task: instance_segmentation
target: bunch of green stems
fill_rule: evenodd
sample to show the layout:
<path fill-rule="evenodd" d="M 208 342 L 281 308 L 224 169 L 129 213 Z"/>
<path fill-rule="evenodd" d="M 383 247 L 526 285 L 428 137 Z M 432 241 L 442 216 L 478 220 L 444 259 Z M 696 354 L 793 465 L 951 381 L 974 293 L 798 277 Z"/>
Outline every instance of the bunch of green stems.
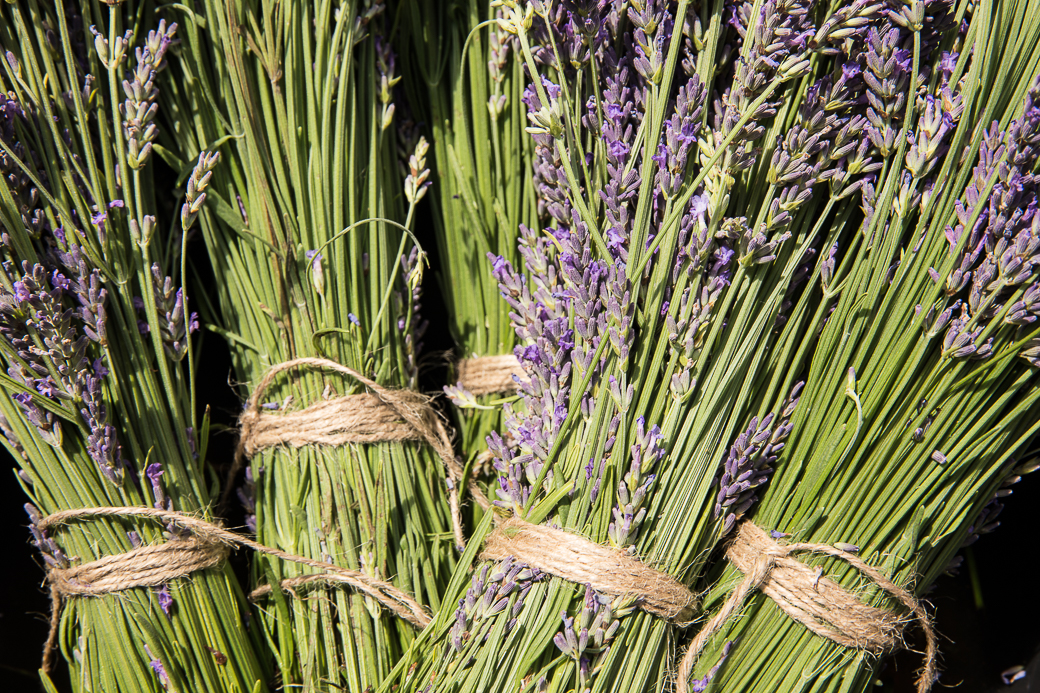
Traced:
<path fill-rule="evenodd" d="M 948 229 L 967 228 L 1003 213 L 1001 198 L 1008 190 L 1007 170 L 1014 170 L 1010 135 L 1002 149 L 979 155 L 995 130 L 1006 133 L 1014 121 L 1034 134 L 1039 57 L 1038 3 L 1026 1 L 957 5 L 955 19 L 969 22 L 956 72 L 964 107 L 947 155 L 939 161 L 928 184 L 935 193 L 919 207 L 908 207 L 904 144 L 879 173 L 874 216 L 837 263 L 834 290 L 812 309 L 823 315 L 832 310 L 818 342 L 785 458 L 753 518 L 760 527 L 791 534 L 790 541 L 853 544 L 862 558 L 922 596 L 950 566 L 956 552 L 984 529 L 980 513 L 1036 462 L 1021 463 L 1040 430 L 1036 414 L 1040 398 L 1035 363 L 1021 357 L 1040 334 L 1035 322 L 1015 321 L 1014 312 L 1037 286 L 1037 257 L 1025 262 L 1020 284 L 1005 284 L 1004 265 L 981 292 L 982 305 L 972 304 L 968 287 L 959 292 L 949 289 L 971 241 L 969 232 L 951 236 Z M 726 642 L 736 641 L 711 690 L 742 691 L 866 691 L 876 684 L 881 659 L 867 652 L 844 648 L 813 634 L 759 594 L 742 615 L 713 639 L 698 668 L 707 671 Z M 819 557 L 803 559 L 874 606 L 906 612 L 898 603 L 841 561 Z M 949 342 L 939 318 L 959 298 L 972 307 L 971 342 Z M 741 576 L 727 566 L 705 604 L 708 609 L 722 602 Z M 926 116 L 911 98 L 906 121 L 918 138 Z M 925 641 L 909 615 L 905 640 L 923 654 Z M 967 359 L 955 353 L 958 345 L 988 350 Z M 1038 244 L 1040 225 L 1021 231 Z M 909 186 L 926 184 L 913 177 Z"/>
<path fill-rule="evenodd" d="M 532 523 L 546 522 L 601 544 L 611 543 L 691 586 L 699 581 L 711 552 L 732 523 L 715 509 L 721 463 L 743 430 L 781 443 L 800 375 L 809 365 L 813 332 L 821 317 L 802 304 L 818 299 L 820 272 L 807 264 L 816 249 L 856 235 L 859 227 L 856 195 L 829 195 L 826 181 L 792 213 L 787 236 L 773 236 L 772 259 L 739 242 L 744 228 L 769 220 L 781 186 L 762 184 L 774 149 L 800 121 L 799 109 L 808 85 L 834 68 L 826 54 L 807 47 L 767 80 L 760 99 L 741 103 L 731 134 L 701 132 L 700 158 L 691 155 L 675 189 L 663 196 L 655 184 L 658 162 L 652 156 L 674 111 L 676 90 L 694 73 L 710 95 L 716 75 L 727 75 L 714 61 L 721 49 L 722 2 L 695 7 L 681 1 L 674 9 L 674 25 L 696 35 L 697 49 L 678 29 L 657 45 L 661 67 L 636 103 L 641 115 L 629 136 L 633 147 L 622 173 L 637 172 L 641 181 L 629 204 L 630 236 L 619 272 L 633 302 L 606 317 L 609 328 L 631 333 L 629 351 L 610 337 L 585 342 L 575 333 L 574 344 L 592 352 L 591 368 L 577 362 L 542 391 L 565 392 L 563 423 L 544 432 L 550 442 L 545 450 L 521 440 L 515 455 L 535 455 L 540 464 L 518 472 L 503 458 L 496 460 L 502 487 L 529 484 L 526 499 L 498 496 L 503 509 Z M 379 689 L 389 690 L 658 690 L 668 684 L 680 631 L 661 619 L 636 610 L 637 597 L 607 598 L 561 578 L 512 572 L 518 567 L 473 563 L 494 521 L 489 513 L 473 535 L 434 620 Z M 585 228 L 588 257 L 614 264 L 603 238 L 611 223 L 599 193 L 608 179 L 605 139 L 581 124 L 606 109 L 605 79 L 594 60 L 560 71 L 561 57 L 535 59 L 531 36 L 545 17 L 507 1 L 501 25 L 513 32 L 529 73 L 550 81 L 531 84 L 542 111 L 529 113 L 530 132 L 552 135 L 551 145 L 575 222 L 546 221 L 549 240 L 523 239 L 554 270 L 571 249 L 576 230 Z M 736 177 L 729 173 L 737 136 L 769 98 L 777 110 L 760 142 L 759 165 Z M 561 269 L 553 273 L 529 260 L 524 283 L 544 306 L 573 287 Z M 716 238 L 729 238 L 734 262 L 725 282 L 710 270 Z M 617 537 L 625 514 L 638 516 L 631 540 Z M 614 50 L 625 50 L 621 34 L 632 29 L 626 14 L 619 19 Z M 561 312 L 573 329 L 576 307 L 572 304 Z M 585 626 L 579 647 L 562 644 Z M 645 491 L 643 506 L 631 499 L 639 486 Z M 559 50 L 543 39 L 542 56 Z M 516 301 L 531 300 L 519 289 L 510 295 Z M 726 225 L 727 213 L 747 216 Z M 501 279 L 500 291 L 510 296 L 509 281 Z M 726 509 L 737 519 L 747 506 Z M 707 107 L 697 115 L 702 125 L 708 118 Z M 533 338 L 521 346 L 542 348 Z M 638 447 L 643 469 L 633 463 Z M 703 206 L 691 212 L 694 195 Z"/>
<path fill-rule="evenodd" d="M 416 388 L 419 316 L 414 313 L 423 257 L 409 252 L 416 204 L 425 190 L 425 143 L 404 142 L 412 170 L 402 172 L 393 91 L 397 78 L 379 3 L 212 1 L 177 6 L 183 28 L 180 60 L 170 72 L 169 156 L 194 179 L 209 171 L 206 208 L 198 218 L 217 280 L 216 300 L 204 310 L 214 321 L 206 327 L 227 338 L 243 397 L 270 367 L 296 358 L 316 356 L 334 360 L 389 388 Z M 395 441 L 330 447 L 272 448 L 251 458 L 244 498 L 255 519 L 257 539 L 267 545 L 386 579 L 435 610 L 455 560 L 442 461 L 423 443 Z M 362 691 L 378 685 L 413 638 L 414 628 L 345 589 L 311 584 L 289 593 L 278 590 L 257 605 L 285 686 Z M 301 367 L 278 376 L 264 398 L 267 409 L 298 409 L 327 398 L 364 392 L 361 384 L 330 372 Z M 257 581 L 276 585 L 308 570 L 261 558 L 254 572 Z"/>
<path fill-rule="evenodd" d="M 530 175 L 533 144 L 523 131 L 526 121 L 522 98 L 524 83 L 522 60 L 515 50 L 514 39 L 493 21 L 496 13 L 488 0 L 449 3 L 410 0 L 399 5 L 408 49 L 403 51 L 403 84 L 415 109 L 415 120 L 424 122 L 432 137 L 437 185 L 431 192 L 432 219 L 440 258 L 439 287 L 448 311 L 449 325 L 460 359 L 512 354 L 516 338 L 508 317 L 509 306 L 500 299 L 497 281 L 491 276 L 488 252 L 516 261 L 519 224 L 537 226 L 537 203 Z M 510 392 L 472 396 L 468 392 L 452 398 L 461 449 L 472 466 L 486 449 L 485 436 L 501 427 L 501 402 Z"/>
<path fill-rule="evenodd" d="M 177 529 L 139 518 L 86 518 L 46 527 L 41 518 L 56 512 L 96 507 L 158 507 L 209 519 L 218 479 L 207 462 L 208 415 L 199 424 L 194 375 L 198 355 L 190 338 L 193 320 L 182 292 L 168 275 L 184 276 L 184 238 L 171 218 L 167 220 L 153 181 L 154 159 L 148 153 L 155 79 L 175 27 L 154 22 L 146 4 L 104 8 L 93 2 L 29 2 L 5 4 L 0 16 L 0 92 L 4 110 L 0 122 L 0 256 L 0 355 L 6 375 L 0 376 L 0 413 L 5 445 L 17 462 L 37 545 L 49 569 L 69 569 L 146 546 L 184 539 Z M 55 644 L 67 663 L 74 691 L 214 690 L 247 692 L 265 690 L 271 675 L 262 637 L 243 626 L 249 607 L 227 562 L 159 585 L 63 600 Z M 45 669 L 40 669 L 45 689 L 56 690 Z"/>

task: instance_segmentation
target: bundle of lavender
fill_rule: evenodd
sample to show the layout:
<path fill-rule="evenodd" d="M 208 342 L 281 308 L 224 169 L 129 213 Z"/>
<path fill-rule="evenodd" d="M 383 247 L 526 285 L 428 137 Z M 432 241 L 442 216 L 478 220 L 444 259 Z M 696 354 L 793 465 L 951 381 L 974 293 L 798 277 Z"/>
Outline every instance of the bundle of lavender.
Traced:
<path fill-rule="evenodd" d="M 492 20 L 503 15 L 486 0 L 473 0 L 460 6 L 442 2 L 402 3 L 401 9 L 412 50 L 404 52 L 403 83 L 416 109 L 415 117 L 428 124 L 432 139 L 437 185 L 430 196 L 442 270 L 439 285 L 449 313 L 449 325 L 461 358 L 446 389 L 455 409 L 460 446 L 479 475 L 490 472 L 485 437 L 501 426 L 501 402 L 516 395 L 513 376 L 522 374 L 513 353 L 515 338 L 509 318 L 510 307 L 498 298 L 498 282 L 488 270 L 486 256 L 489 251 L 518 264 L 517 235 L 519 225 L 537 226 L 537 202 L 531 178 L 533 143 L 523 132 L 526 122 L 522 100 L 525 81 L 515 39 Z"/>
<path fill-rule="evenodd" d="M 937 1 L 890 8 L 883 23 L 871 29 L 847 72 L 854 75 L 870 149 L 883 156 L 885 164 L 863 195 L 864 220 L 846 245 L 830 249 L 821 265 L 825 293 L 816 310 L 826 318 L 788 443 L 787 460 L 770 483 L 753 521 L 782 541 L 838 546 L 838 558 L 801 556 L 820 596 L 841 585 L 890 622 L 852 647 L 835 644 L 862 620 L 831 612 L 796 615 L 769 575 L 755 586 L 763 592 L 748 599 L 747 615 L 697 636 L 708 641 L 695 672 L 707 671 L 730 641 L 738 641 L 715 678 L 718 691 L 860 691 L 872 687 L 881 655 L 906 639 L 924 654 L 917 690 L 927 690 L 938 677 L 932 634 L 913 631 L 923 614 L 917 600 L 951 564 L 958 549 L 994 527 L 1000 499 L 1037 461 L 1024 461 L 1038 434 L 1040 315 L 1040 216 L 1037 212 L 1037 168 L 1040 151 L 1040 69 L 1036 1 L 953 6 Z M 729 567 L 706 604 L 722 609 L 748 580 Z M 901 596 L 846 564 L 851 554 L 913 593 Z"/>
<path fill-rule="evenodd" d="M 489 258 L 519 341 L 515 352 L 531 382 L 520 387 L 521 403 L 505 408 L 507 436 L 489 436 L 498 478 L 498 528 L 489 514 L 474 534 L 436 617 L 402 660 L 381 690 L 659 690 L 670 678 L 677 639 L 698 614 L 692 591 L 712 550 L 750 509 L 784 446 L 812 352 L 813 331 L 827 314 L 816 311 L 824 281 L 814 255 L 858 234 L 860 191 L 883 163 L 872 160 L 856 93 L 842 79 L 858 36 L 881 17 L 878 5 L 862 2 L 813 15 L 805 7 L 780 14 L 772 2 L 755 12 L 764 19 L 736 45 L 723 34 L 723 5 L 653 2 L 503 3 L 499 28 L 514 35 L 530 79 L 524 96 L 535 153 L 541 230 L 520 227 L 522 270 L 504 257 Z"/>
<path fill-rule="evenodd" d="M 437 609 L 462 537 L 448 510 L 460 469 L 446 482 L 444 465 L 456 465 L 444 430 L 416 389 L 421 332 L 419 290 L 424 256 L 410 239 L 417 206 L 427 187 L 426 140 L 403 142 L 397 128 L 395 56 L 384 34 L 383 4 L 260 0 L 229 3 L 214 0 L 180 5 L 183 46 L 167 82 L 172 120 L 166 152 L 189 175 L 182 224 L 201 226 L 217 281 L 215 305 L 204 306 L 210 329 L 228 338 L 246 406 L 241 422 L 240 458 L 250 458 L 244 487 L 238 491 L 260 543 L 360 572 L 369 581 L 388 581 L 413 598 L 390 611 L 339 582 L 313 577 L 311 569 L 264 558 L 257 562 L 255 598 L 284 685 L 313 690 L 340 688 L 361 692 L 379 684 L 428 618 L 420 604 Z M 402 145 L 410 155 L 404 175 L 397 153 Z"/>
<path fill-rule="evenodd" d="M 0 22 L 0 348 L 5 374 L 0 377 L 0 419 L 5 445 L 19 465 L 35 546 L 41 551 L 53 602 L 51 630 L 41 671 L 46 690 L 55 690 L 47 675 L 58 652 L 65 657 L 75 691 L 263 690 L 271 675 L 256 632 L 244 628 L 246 601 L 226 561 L 226 546 L 200 541 L 176 522 L 176 512 L 206 519 L 217 480 L 206 463 L 208 420 L 196 416 L 192 333 L 197 323 L 177 278 L 183 276 L 184 236 L 160 219 L 153 178 L 157 80 L 177 27 L 160 22 L 151 31 L 129 7 L 102 9 L 91 3 L 5 3 Z"/>

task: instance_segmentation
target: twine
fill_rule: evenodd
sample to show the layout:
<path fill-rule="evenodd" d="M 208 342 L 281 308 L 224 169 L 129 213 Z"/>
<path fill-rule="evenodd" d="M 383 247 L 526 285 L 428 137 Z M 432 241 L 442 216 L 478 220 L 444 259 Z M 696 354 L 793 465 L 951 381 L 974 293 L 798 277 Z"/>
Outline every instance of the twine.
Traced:
<path fill-rule="evenodd" d="M 519 362 L 513 354 L 506 355 L 478 357 L 461 360 L 458 364 L 458 382 L 466 390 L 476 396 L 502 392 L 511 392 L 517 390 L 517 383 L 514 379 L 514 374 L 525 381 L 528 379 Z"/>
<path fill-rule="evenodd" d="M 697 598 L 688 588 L 669 575 L 646 566 L 635 557 L 613 548 L 601 545 L 569 532 L 527 522 L 514 517 L 497 524 L 497 528 L 486 538 L 480 559 L 500 560 L 512 555 L 517 560 L 539 570 L 575 583 L 589 585 L 599 593 L 614 596 L 634 596 L 642 610 L 680 625 L 692 623 L 696 611 Z"/>
<path fill-rule="evenodd" d="M 848 563 L 909 609 L 920 624 L 926 638 L 925 664 L 917 683 L 917 693 L 929 692 L 937 670 L 937 639 L 927 613 L 919 601 L 876 569 L 855 555 L 826 544 L 805 543 L 779 544 L 749 520 L 739 526 L 736 536 L 727 549 L 726 556 L 745 576 L 720 609 L 704 626 L 691 643 L 680 664 L 677 681 L 677 693 L 686 693 L 696 659 L 709 639 L 734 616 L 750 593 L 757 589 L 771 598 L 785 613 L 817 634 L 844 646 L 879 654 L 900 647 L 902 626 L 909 620 L 888 611 L 868 606 L 836 583 L 820 576 L 815 570 L 791 557 L 795 553 L 808 552 L 828 555 Z"/>
<path fill-rule="evenodd" d="M 292 446 L 361 444 L 389 441 L 422 440 L 431 446 L 444 463 L 449 480 L 448 494 L 454 537 L 458 546 L 465 546 L 457 488 L 464 472 L 455 457 L 449 437 L 442 423 L 426 397 L 411 391 L 384 388 L 355 371 L 334 361 L 320 358 L 299 358 L 275 365 L 267 371 L 247 402 L 246 411 L 239 417 L 240 437 L 221 503 L 225 503 L 231 491 L 233 479 L 248 457 L 263 449 L 280 445 Z M 300 411 L 277 414 L 265 413 L 260 406 L 261 398 L 278 374 L 296 367 L 324 368 L 351 377 L 375 393 L 350 395 L 316 403 Z M 478 504 L 487 510 L 491 503 L 472 480 L 468 488 Z"/>
<path fill-rule="evenodd" d="M 50 629 L 45 647 L 42 668 L 51 671 L 56 646 L 63 598 L 98 596 L 133 588 L 155 586 L 215 565 L 224 559 L 230 547 L 240 546 L 287 561 L 320 569 L 325 573 L 302 578 L 344 584 L 373 599 L 397 616 L 420 628 L 425 627 L 431 618 L 416 600 L 390 583 L 370 577 L 362 572 L 291 554 L 266 546 L 204 520 L 177 512 L 145 507 L 96 507 L 60 511 L 42 518 L 36 525 L 41 531 L 74 520 L 102 517 L 148 517 L 172 524 L 191 533 L 191 538 L 153 546 L 138 547 L 126 553 L 109 556 L 71 568 L 50 568 L 48 572 L 51 594 Z"/>

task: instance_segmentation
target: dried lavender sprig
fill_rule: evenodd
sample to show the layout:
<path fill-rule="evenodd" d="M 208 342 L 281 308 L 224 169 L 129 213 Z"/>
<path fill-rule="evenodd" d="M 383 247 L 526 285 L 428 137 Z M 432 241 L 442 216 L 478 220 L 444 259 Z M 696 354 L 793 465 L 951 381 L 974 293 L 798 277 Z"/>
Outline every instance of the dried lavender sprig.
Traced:
<path fill-rule="evenodd" d="M 160 20 L 158 28 L 149 32 L 145 45 L 136 49 L 136 65 L 130 74 L 130 79 L 123 80 L 122 87 L 127 99 L 120 107 L 127 150 L 127 162 L 131 169 L 139 169 L 148 161 L 157 133 L 157 127 L 154 121 L 158 108 L 156 101 L 159 92 L 155 86 L 156 75 L 164 66 L 164 57 L 176 31 L 177 23 L 171 23 L 168 28 L 164 20 Z M 113 56 L 114 62 L 118 64 L 117 56 Z"/>
<path fill-rule="evenodd" d="M 185 200 L 181 210 L 181 220 L 182 228 L 185 233 L 192 227 L 206 199 L 206 190 L 212 177 L 213 171 L 220 158 L 220 153 L 215 151 L 210 153 L 201 152 L 197 162 L 188 179 Z"/>

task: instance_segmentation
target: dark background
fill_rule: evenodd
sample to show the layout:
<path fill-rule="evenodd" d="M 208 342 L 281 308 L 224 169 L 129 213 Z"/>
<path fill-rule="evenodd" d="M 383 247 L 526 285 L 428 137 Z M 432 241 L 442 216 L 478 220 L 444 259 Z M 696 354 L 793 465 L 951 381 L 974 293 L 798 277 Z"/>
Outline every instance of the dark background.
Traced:
<path fill-rule="evenodd" d="M 1037 580 L 1040 546 L 1035 532 L 1040 525 L 1040 472 L 1016 485 L 1012 496 L 1006 498 L 1001 527 L 993 534 L 982 537 L 971 549 L 958 577 L 942 577 L 928 598 L 941 639 L 942 675 L 935 691 L 950 688 L 967 693 L 1006 691 L 1010 693 L 1040 693 L 1040 658 L 1033 662 L 1031 676 L 1010 687 L 1001 683 L 1001 672 L 1015 665 L 1027 665 L 1040 648 L 1040 585 Z M 13 460 L 0 448 L 0 607 L 0 691 L 42 691 L 36 675 L 48 629 L 49 602 L 43 583 L 42 562 L 29 542 L 28 520 L 23 508 L 26 499 L 16 481 Z M 425 336 L 424 388 L 434 392 L 446 378 L 444 353 L 452 349 L 451 337 L 446 329 L 447 315 L 436 290 L 438 259 L 427 207 L 419 217 L 417 236 L 431 259 L 422 310 L 433 328 Z M 214 423 L 233 426 L 242 401 L 229 384 L 231 365 L 227 347 L 214 334 L 203 331 L 194 338 L 201 355 L 197 375 L 199 407 L 210 405 Z M 879 674 L 883 693 L 911 693 L 922 658 L 920 654 L 903 652 L 885 662 Z M 231 459 L 235 435 L 225 430 L 211 435 L 208 456 L 212 464 Z M 197 240 L 189 245 L 192 263 L 203 285 L 211 281 L 203 246 Z M 156 187 L 175 186 L 174 175 L 156 159 Z M 63 662 L 53 676 L 63 690 L 69 690 Z M 230 526 L 241 526 L 242 517 L 229 517 Z M 174 196 L 169 196 L 169 214 L 174 213 Z M 968 566 L 972 561 L 976 567 L 974 580 Z M 244 561 L 240 551 L 233 560 Z M 200 290 L 193 283 L 188 292 Z"/>

